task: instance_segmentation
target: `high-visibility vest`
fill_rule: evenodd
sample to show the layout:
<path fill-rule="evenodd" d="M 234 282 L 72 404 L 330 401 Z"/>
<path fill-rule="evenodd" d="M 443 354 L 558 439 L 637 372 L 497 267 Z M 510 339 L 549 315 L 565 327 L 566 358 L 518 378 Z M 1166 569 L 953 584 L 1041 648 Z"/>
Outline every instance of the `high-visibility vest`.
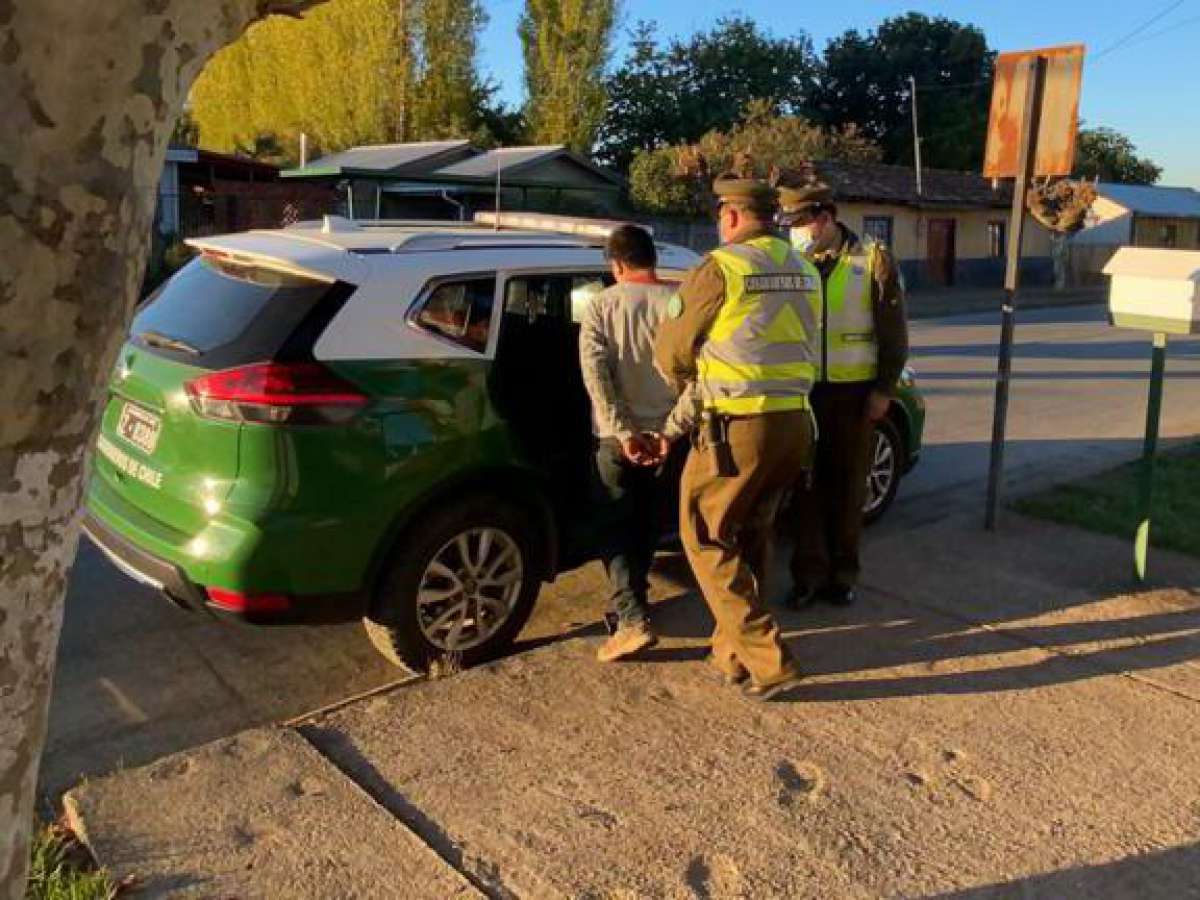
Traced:
<path fill-rule="evenodd" d="M 704 408 L 731 415 L 745 415 L 806 408 L 815 376 L 819 322 L 817 300 L 822 282 L 818 271 L 783 239 L 764 235 L 742 243 L 724 245 L 710 254 L 722 271 L 726 287 L 726 298 L 697 354 L 697 379 Z"/>
<path fill-rule="evenodd" d="M 819 374 L 819 380 L 834 382 L 874 381 L 878 373 L 878 345 L 876 339 L 872 291 L 874 271 L 878 253 L 877 244 L 866 242 L 854 248 L 856 252 L 841 254 L 823 287 L 820 298 L 823 333 Z"/>

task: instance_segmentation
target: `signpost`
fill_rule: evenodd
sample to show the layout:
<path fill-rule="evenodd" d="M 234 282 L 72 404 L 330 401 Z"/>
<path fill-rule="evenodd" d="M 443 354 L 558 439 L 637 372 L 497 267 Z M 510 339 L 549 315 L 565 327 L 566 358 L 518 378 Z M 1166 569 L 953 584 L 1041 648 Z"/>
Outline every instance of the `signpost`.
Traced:
<path fill-rule="evenodd" d="M 1005 434 L 1010 385 L 1017 295 L 1020 281 L 1020 261 L 1029 186 L 1034 178 L 1070 174 L 1073 165 L 1084 48 L 1082 44 L 1003 54 L 997 58 L 983 175 L 993 178 L 1014 178 L 1014 185 L 1005 276 L 1005 300 L 1003 305 L 985 522 L 986 529 L 995 529 L 1003 467 Z"/>
<path fill-rule="evenodd" d="M 1158 439 L 1168 334 L 1200 334 L 1200 252 L 1157 248 L 1124 247 L 1118 250 L 1103 270 L 1111 277 L 1109 305 L 1113 325 L 1153 332 L 1152 360 L 1142 464 L 1139 482 L 1139 521 L 1134 537 L 1134 574 L 1138 582 L 1146 581 L 1151 523 L 1153 474 Z"/>

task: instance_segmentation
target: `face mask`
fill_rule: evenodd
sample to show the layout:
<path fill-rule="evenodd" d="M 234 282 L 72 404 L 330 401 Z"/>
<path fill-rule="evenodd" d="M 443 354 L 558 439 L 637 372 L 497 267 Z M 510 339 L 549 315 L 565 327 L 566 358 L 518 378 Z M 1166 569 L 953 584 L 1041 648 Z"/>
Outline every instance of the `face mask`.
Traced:
<path fill-rule="evenodd" d="M 799 226 L 790 229 L 790 241 L 793 247 L 800 253 L 809 253 L 814 249 L 816 241 L 812 231 L 811 226 Z"/>

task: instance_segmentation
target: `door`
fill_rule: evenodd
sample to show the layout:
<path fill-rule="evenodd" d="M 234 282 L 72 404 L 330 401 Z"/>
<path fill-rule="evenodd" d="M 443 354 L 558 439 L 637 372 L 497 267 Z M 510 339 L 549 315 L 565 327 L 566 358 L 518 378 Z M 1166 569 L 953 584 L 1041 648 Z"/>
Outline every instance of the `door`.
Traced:
<path fill-rule="evenodd" d="M 956 261 L 956 220 L 951 219 L 930 219 L 927 228 L 927 273 L 931 283 L 940 286 L 953 286 Z"/>
<path fill-rule="evenodd" d="M 586 505 L 592 440 L 590 405 L 582 379 L 578 356 L 578 326 L 572 319 L 573 295 L 602 287 L 602 273 L 548 273 L 508 274 L 503 285 L 503 315 L 492 378 L 492 390 L 496 408 L 509 424 L 524 455 L 543 470 L 551 483 L 555 505 L 566 512 L 582 509 Z"/>

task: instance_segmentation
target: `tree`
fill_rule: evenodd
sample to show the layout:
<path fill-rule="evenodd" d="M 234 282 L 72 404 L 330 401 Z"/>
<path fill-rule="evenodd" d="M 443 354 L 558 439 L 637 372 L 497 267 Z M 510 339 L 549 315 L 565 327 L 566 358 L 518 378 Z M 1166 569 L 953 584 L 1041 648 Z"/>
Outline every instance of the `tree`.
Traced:
<path fill-rule="evenodd" d="M 591 152 L 605 107 L 604 71 L 609 57 L 611 36 L 616 14 L 616 0 L 527 0 L 518 28 L 524 54 L 527 101 L 525 113 L 530 138 L 538 144 L 563 144 L 579 153 Z"/>
<path fill-rule="evenodd" d="M 318 9 L 302 20 L 275 18 L 255 24 L 243 37 L 218 54 L 197 81 L 191 96 L 192 115 L 198 125 L 201 146 L 225 152 L 253 152 L 258 145 L 279 147 L 286 159 L 298 158 L 299 134 L 306 131 L 314 145 L 327 152 L 360 143 L 405 140 L 405 103 L 413 76 L 412 50 L 407 24 L 407 3 L 390 0 L 341 0 Z"/>
<path fill-rule="evenodd" d="M 1127 136 L 1109 127 L 1080 128 L 1076 144 L 1075 176 L 1109 182 L 1147 185 L 1156 183 L 1161 175 L 1162 169 L 1148 158 L 1137 156 L 1137 148 Z"/>
<path fill-rule="evenodd" d="M 819 120 L 830 127 L 856 124 L 883 148 L 884 162 L 913 165 L 910 75 L 917 82 L 923 165 L 961 170 L 977 170 L 982 166 L 994 56 L 981 29 L 943 18 L 910 13 L 885 20 L 876 31 L 864 34 L 853 29 L 830 41 L 824 52 L 817 106 Z"/>
<path fill-rule="evenodd" d="M 95 423 L 104 382 L 130 320 L 145 261 L 156 194 L 154 189 L 171 132 L 193 79 L 214 52 L 237 38 L 251 21 L 277 11 L 296 13 L 318 0 L 144 0 L 135 16 L 124 4 L 81 4 L 73 0 L 43 0 L 36 4 L 6 5 L 0 13 L 0 99 L 7 127 L 0 131 L 0 225 L 6 260 L 0 271 L 0 306 L 5 314 L 0 356 L 0 820 L 0 899 L 23 898 L 36 782 L 65 587 L 77 541 L 77 515 L 85 450 Z"/>
<path fill-rule="evenodd" d="M 710 200 L 710 176 L 730 169 L 736 157 L 747 155 L 754 161 L 757 175 L 766 177 L 773 166 L 800 171 L 810 160 L 831 159 L 860 162 L 877 162 L 881 155 L 878 147 L 851 126 L 844 129 L 824 129 L 802 118 L 791 116 L 776 116 L 768 100 L 751 101 L 746 121 L 727 132 L 712 131 L 695 144 L 671 146 L 638 153 L 630 169 L 630 193 L 636 205 L 652 213 L 702 215 L 708 212 Z"/>
<path fill-rule="evenodd" d="M 476 67 L 476 39 L 487 18 L 477 0 L 422 0 L 416 7 L 415 42 L 417 60 L 414 91 L 409 102 L 411 109 L 410 124 L 411 134 L 422 140 L 463 137 L 479 125 L 481 84 Z"/>
<path fill-rule="evenodd" d="M 465 137 L 484 128 L 490 112 L 482 106 L 494 93 L 477 72 L 477 35 L 487 19 L 478 0 L 338 0 L 300 21 L 275 19 L 257 24 L 240 40 L 217 55 L 193 88 L 192 106 L 203 146 L 222 151 L 255 153 L 258 147 L 277 148 L 285 161 L 298 159 L 299 133 L 306 132 L 315 147 L 326 153 L 359 144 Z"/>
<path fill-rule="evenodd" d="M 640 21 L 633 31 L 630 56 L 607 82 L 609 106 L 599 133 L 598 156 L 617 169 L 626 169 L 636 152 L 671 144 L 694 142 L 710 131 L 728 130 L 744 119 L 752 100 L 767 101 L 776 115 L 807 115 L 816 87 L 817 62 L 809 39 L 805 34 L 779 39 L 761 31 L 756 23 L 743 17 L 721 18 L 711 30 L 661 48 L 653 24 Z"/>

